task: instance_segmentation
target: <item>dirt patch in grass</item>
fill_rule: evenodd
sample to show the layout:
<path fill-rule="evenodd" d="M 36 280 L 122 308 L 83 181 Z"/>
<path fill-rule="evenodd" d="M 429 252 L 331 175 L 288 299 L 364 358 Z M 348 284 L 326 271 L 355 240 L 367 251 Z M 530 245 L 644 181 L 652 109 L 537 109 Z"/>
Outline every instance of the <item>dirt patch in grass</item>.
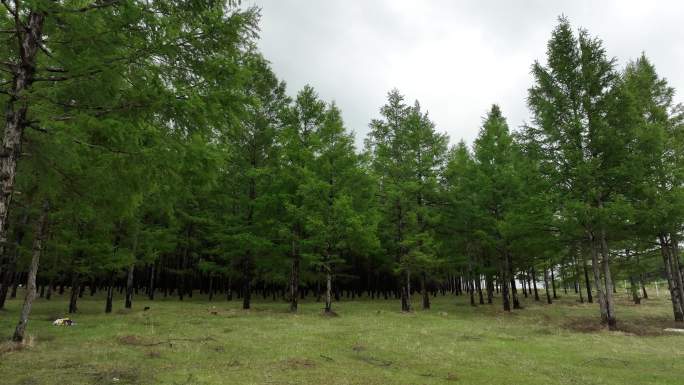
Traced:
<path fill-rule="evenodd" d="M 360 344 L 356 343 L 358 344 L 356 344 L 352 346 L 352 350 L 355 352 L 361 352 L 366 350 L 366 347 L 364 345 Z"/>
<path fill-rule="evenodd" d="M 161 357 L 161 353 L 159 351 L 153 350 L 152 351 L 148 351 L 146 354 L 146 357 L 154 359 L 159 358 Z"/>
<path fill-rule="evenodd" d="M 0 356 L 9 353 L 20 351 L 29 348 L 33 347 L 35 340 L 33 336 L 29 335 L 24 338 L 24 341 L 19 343 L 11 341 L 7 341 L 0 343 Z"/>
<path fill-rule="evenodd" d="M 123 345 L 139 346 L 143 346 L 148 344 L 149 342 L 138 336 L 132 335 L 125 335 L 127 336 L 122 336 L 118 337 L 118 342 Z"/>
<path fill-rule="evenodd" d="M 310 369 L 316 367 L 316 363 L 311 360 L 303 358 L 289 358 L 289 359 L 282 361 L 282 365 L 286 368 L 291 369 Z"/>
<path fill-rule="evenodd" d="M 618 319 L 616 332 L 621 332 L 627 335 L 644 336 L 656 336 L 669 335 L 663 330 L 666 328 L 675 328 L 679 326 L 673 321 L 667 319 L 655 317 L 642 317 L 644 318 L 622 320 Z M 604 325 L 596 318 L 574 318 L 562 325 L 563 327 L 574 332 L 589 333 L 608 331 L 608 327 Z"/>
<path fill-rule="evenodd" d="M 339 317 L 338 313 L 337 313 L 333 311 L 325 312 L 327 311 L 322 311 L 320 316 L 332 318 Z"/>

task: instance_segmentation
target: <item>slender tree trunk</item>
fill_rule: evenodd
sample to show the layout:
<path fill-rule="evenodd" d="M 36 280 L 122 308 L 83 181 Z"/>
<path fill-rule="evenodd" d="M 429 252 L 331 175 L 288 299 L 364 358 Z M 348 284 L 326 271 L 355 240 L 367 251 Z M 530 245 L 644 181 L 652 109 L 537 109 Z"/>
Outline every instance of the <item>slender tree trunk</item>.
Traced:
<path fill-rule="evenodd" d="M 674 319 L 678 322 L 684 322 L 684 310 L 681 302 L 679 298 L 679 293 L 676 287 L 676 283 L 673 277 L 674 273 L 672 268 L 670 252 L 671 249 L 668 246 L 664 235 L 660 235 L 659 238 L 661 249 L 661 253 L 666 272 L 666 276 L 668 283 L 668 287 L 670 291 L 671 300 L 673 308 Z"/>
<path fill-rule="evenodd" d="M 229 275 L 227 279 L 226 296 L 226 300 L 228 301 L 232 301 L 233 296 L 232 291 L 232 277 Z M 274 290 L 274 294 L 275 296 L 275 292 Z"/>
<path fill-rule="evenodd" d="M 421 281 L 422 303 L 422 308 L 425 310 L 430 309 L 430 301 L 429 294 L 427 290 L 427 279 L 426 274 L 424 271 L 421 276 Z"/>
<path fill-rule="evenodd" d="M 516 285 L 515 280 L 512 275 L 511 278 L 510 282 L 511 286 L 511 291 L 513 302 L 513 308 L 516 309 L 520 309 L 522 308 L 520 304 L 517 292 L 517 288 Z"/>
<path fill-rule="evenodd" d="M 487 296 L 487 303 L 492 305 L 493 301 L 493 290 L 494 292 L 493 285 L 493 281 L 491 276 L 487 274 L 485 284 L 486 284 Z"/>
<path fill-rule="evenodd" d="M 76 313 L 78 309 L 77 306 L 78 294 L 80 287 L 79 278 L 78 273 L 74 272 L 73 274 L 71 286 L 71 292 L 69 306 L 69 313 L 71 314 Z"/>
<path fill-rule="evenodd" d="M 593 299 L 591 287 L 591 282 L 589 277 L 589 273 L 586 259 L 583 253 L 582 257 L 583 265 L 583 269 L 585 281 L 586 290 L 587 294 L 587 302 L 589 303 L 593 303 Z"/>
<path fill-rule="evenodd" d="M 133 287 L 134 269 L 134 264 L 131 264 L 128 269 L 127 276 L 126 285 L 125 304 L 125 308 L 128 309 L 132 308 Z"/>
<path fill-rule="evenodd" d="M 552 301 L 549 289 L 549 284 L 548 279 L 549 273 L 548 275 L 548 270 L 545 266 L 544 269 L 544 279 L 545 291 L 547 299 L 547 303 L 552 305 Z"/>
<path fill-rule="evenodd" d="M 250 309 L 251 307 L 252 288 L 251 286 L 253 278 L 253 271 L 254 271 L 252 254 L 251 250 L 248 250 L 243 261 L 243 303 L 242 305 L 243 309 Z M 296 311 L 296 303 L 294 311 Z"/>
<path fill-rule="evenodd" d="M 150 271 L 151 269 L 150 274 L 148 290 L 148 296 L 149 300 L 154 300 L 155 294 L 155 290 L 156 290 L 155 286 L 156 266 L 156 262 L 151 264 Z"/>
<path fill-rule="evenodd" d="M 296 243 L 296 240 L 293 240 L 292 245 L 292 264 L 290 282 L 290 312 L 297 312 L 298 306 L 299 285 L 300 263 L 300 258 Z"/>
<path fill-rule="evenodd" d="M 505 255 L 503 258 L 503 266 L 502 266 L 500 279 L 501 285 L 502 303 L 504 311 L 511 311 L 511 307 L 510 303 L 508 282 L 509 280 L 507 276 L 508 271 L 510 270 L 508 264 L 508 259 Z"/>
<path fill-rule="evenodd" d="M 679 247 L 679 242 L 676 233 L 672 232 L 670 237 L 671 249 L 672 250 L 671 257 L 671 261 L 673 273 L 673 278 L 676 282 L 679 294 L 680 305 L 684 311 L 684 277 L 682 277 L 683 272 L 680 264 Z"/>
<path fill-rule="evenodd" d="M 584 303 L 583 291 L 581 287 L 581 278 L 579 266 L 577 258 L 576 249 L 575 249 L 573 257 L 575 268 L 576 281 L 575 282 L 575 290 L 577 294 L 579 294 L 580 299 L 580 303 Z"/>
<path fill-rule="evenodd" d="M 111 313 L 112 311 L 113 302 L 114 286 L 114 272 L 111 272 L 110 274 L 108 287 L 107 288 L 107 293 L 106 300 L 105 313 Z"/>
<path fill-rule="evenodd" d="M 538 292 L 536 277 L 536 272 L 533 266 L 531 270 L 532 279 L 534 294 L 535 301 L 540 301 L 540 298 Z"/>
<path fill-rule="evenodd" d="M 601 251 L 603 262 L 603 269 L 606 288 L 606 295 L 605 299 L 608 318 L 608 325 L 610 330 L 617 330 L 617 322 L 615 312 L 613 296 L 613 292 L 615 288 L 612 278 L 610 267 L 610 255 L 607 244 L 605 229 L 601 229 L 600 235 Z"/>
<path fill-rule="evenodd" d="M 325 304 L 325 309 L 324 309 L 326 313 L 330 313 L 332 310 L 332 276 L 331 269 L 329 266 L 326 270 L 326 281 Z"/>
<path fill-rule="evenodd" d="M 43 37 L 44 11 L 39 6 L 40 10 L 28 10 L 25 24 L 20 21 L 20 15 L 15 20 L 14 33 L 18 40 L 18 51 L 16 57 L 19 58 L 19 62 L 10 66 L 11 88 L 8 94 L 4 112 L 5 118 L 5 124 L 2 145 L 0 149 L 0 245 L 5 245 L 7 240 L 8 223 L 10 206 L 14 188 L 17 164 L 20 157 L 24 130 L 29 124 L 27 117 L 29 103 L 26 95 L 33 83 L 36 70 L 37 57 Z M 16 12 L 26 12 L 17 8 Z"/>
<path fill-rule="evenodd" d="M 412 312 L 411 303 L 411 288 L 410 281 L 411 273 L 409 268 L 405 268 L 405 280 L 401 291 L 402 311 L 405 312 Z"/>
<path fill-rule="evenodd" d="M 485 303 L 484 301 L 482 288 L 481 281 L 481 276 L 479 275 L 477 276 L 476 285 L 476 289 L 478 293 L 479 299 L 479 304 L 483 305 Z"/>
<path fill-rule="evenodd" d="M 554 266 L 552 266 L 550 267 L 551 277 L 551 281 L 553 293 L 553 299 L 557 299 L 556 285 L 555 282 Z"/>
<path fill-rule="evenodd" d="M 601 280 L 600 265 L 598 254 L 599 254 L 597 242 L 593 234 L 590 232 L 590 246 L 592 261 L 592 267 L 594 278 L 594 284 L 597 294 L 600 309 L 601 319 L 602 323 L 607 324 L 608 322 L 608 311 L 606 305 L 604 290 Z"/>
<path fill-rule="evenodd" d="M 38 269 L 40 257 L 43 249 L 43 245 L 47 231 L 47 220 L 49 208 L 49 204 L 47 200 L 43 203 L 41 215 L 37 223 L 32 250 L 32 258 L 28 274 L 25 298 L 19 321 L 17 325 L 12 339 L 16 342 L 21 342 L 23 341 L 28 319 L 36 292 L 36 277 Z"/>

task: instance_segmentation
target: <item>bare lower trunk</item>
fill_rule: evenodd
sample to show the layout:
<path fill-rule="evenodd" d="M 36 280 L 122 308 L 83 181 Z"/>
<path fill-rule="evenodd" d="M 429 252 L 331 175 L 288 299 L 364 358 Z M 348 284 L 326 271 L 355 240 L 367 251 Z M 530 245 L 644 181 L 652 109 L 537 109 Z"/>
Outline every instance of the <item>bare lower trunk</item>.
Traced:
<path fill-rule="evenodd" d="M 148 290 L 148 297 L 150 300 L 154 300 L 156 287 L 155 289 L 156 263 L 152 263 L 154 264 L 151 264 L 150 272 L 150 276 Z"/>
<path fill-rule="evenodd" d="M 114 291 L 113 282 L 110 282 L 107 289 L 106 305 L 105 309 L 105 313 L 110 313 L 112 312 L 113 300 L 113 293 Z"/>
<path fill-rule="evenodd" d="M 676 281 L 673 277 L 675 273 L 672 268 L 671 258 L 670 254 L 671 250 L 668 246 L 664 235 L 660 235 L 659 240 L 661 248 L 661 253 L 666 272 L 666 276 L 670 293 L 674 317 L 675 321 L 680 322 L 684 322 L 684 310 L 682 306 L 682 303 L 679 297 L 679 292 L 676 286 Z"/>
<path fill-rule="evenodd" d="M 69 314 L 76 313 L 78 310 L 77 306 L 78 294 L 80 287 L 78 274 L 74 272 L 73 274 L 71 286 L 71 292 L 69 306 Z"/>
<path fill-rule="evenodd" d="M 606 291 L 606 296 L 605 298 L 608 315 L 608 325 L 610 330 L 617 330 L 617 324 L 613 296 L 614 288 L 615 290 L 610 268 L 610 254 L 608 248 L 605 232 L 602 228 L 600 238 L 603 263 L 603 269 Z"/>
<path fill-rule="evenodd" d="M 486 278 L 485 282 L 487 293 L 487 303 L 492 305 L 493 301 L 493 282 L 491 276 L 487 275 Z"/>
<path fill-rule="evenodd" d="M 597 242 L 593 234 L 590 234 L 590 246 L 592 261 L 592 269 L 594 277 L 594 284 L 597 294 L 600 309 L 601 321 L 602 323 L 607 324 L 608 322 L 608 311 L 606 306 L 606 302 L 604 292 L 604 288 L 602 284 L 601 279 L 600 264 L 598 254 L 599 255 Z"/>
<path fill-rule="evenodd" d="M 548 270 L 545 266 L 544 269 L 544 283 L 546 296 L 547 298 L 547 302 L 548 304 L 552 304 L 552 301 L 549 289 Z"/>
<path fill-rule="evenodd" d="M 479 274 L 475 282 L 477 293 L 478 291 L 479 300 L 479 304 L 483 305 L 485 303 L 484 300 L 481 281 L 481 277 Z"/>
<path fill-rule="evenodd" d="M 427 290 L 427 279 L 426 274 L 427 273 L 423 272 L 421 277 L 421 281 L 422 303 L 422 308 L 425 310 L 430 309 L 430 301 L 429 294 Z"/>
<path fill-rule="evenodd" d="M 411 272 L 410 274 L 410 269 L 407 268 L 405 271 L 405 279 L 404 283 L 402 287 L 401 293 L 402 311 L 404 312 L 408 312 L 412 311 L 411 305 L 411 301 L 410 294 L 411 296 L 410 278 Z"/>
<path fill-rule="evenodd" d="M 591 287 L 591 283 L 590 281 L 588 268 L 585 256 L 583 254 L 582 258 L 585 283 L 587 296 L 587 302 L 589 303 L 593 303 L 593 299 Z"/>
<path fill-rule="evenodd" d="M 509 288 L 508 284 L 509 280 L 507 276 L 507 272 L 509 271 L 508 262 L 508 258 L 504 256 L 503 261 L 503 265 L 501 271 L 500 281 L 501 285 L 502 303 L 504 311 L 511 311 L 511 308 L 509 294 Z"/>
<path fill-rule="evenodd" d="M 326 268 L 326 281 L 325 304 L 325 312 L 329 314 L 332 310 L 332 275 L 329 267 L 327 270 Z"/>
<path fill-rule="evenodd" d="M 129 309 L 132 308 L 133 287 L 134 269 L 134 265 L 130 265 L 127 274 L 126 287 L 125 304 L 125 308 Z"/>
<path fill-rule="evenodd" d="M 682 270 L 680 265 L 679 254 L 679 244 L 677 236 L 675 233 L 672 233 L 670 239 L 672 253 L 670 254 L 671 258 L 671 262 L 673 273 L 673 278 L 676 282 L 676 285 L 678 289 L 680 304 L 684 311 L 684 277 L 682 277 Z"/>
<path fill-rule="evenodd" d="M 581 281 L 582 283 L 581 277 L 578 260 L 577 261 L 577 256 L 576 249 L 574 249 L 573 262 L 574 260 L 575 270 L 575 274 L 576 278 L 575 289 L 576 293 L 578 294 L 580 299 L 580 303 L 584 303 L 583 291 L 581 285 Z"/>
<path fill-rule="evenodd" d="M 535 301 L 540 301 L 540 298 L 538 292 L 536 276 L 536 272 L 533 266 L 531 270 L 532 279 L 534 294 Z"/>
<path fill-rule="evenodd" d="M 32 258 L 28 273 L 25 299 L 20 316 L 20 319 L 17 325 L 12 339 L 16 342 L 23 342 L 24 336 L 32 304 L 36 294 L 36 277 L 40 259 L 47 230 L 47 216 L 49 208 L 49 204 L 46 200 L 43 205 L 42 212 L 37 224 L 32 250 Z"/>
<path fill-rule="evenodd" d="M 290 280 L 290 312 L 297 312 L 298 307 L 299 285 L 300 263 L 300 257 L 297 250 L 295 241 L 293 241 L 292 246 L 292 264 Z"/>

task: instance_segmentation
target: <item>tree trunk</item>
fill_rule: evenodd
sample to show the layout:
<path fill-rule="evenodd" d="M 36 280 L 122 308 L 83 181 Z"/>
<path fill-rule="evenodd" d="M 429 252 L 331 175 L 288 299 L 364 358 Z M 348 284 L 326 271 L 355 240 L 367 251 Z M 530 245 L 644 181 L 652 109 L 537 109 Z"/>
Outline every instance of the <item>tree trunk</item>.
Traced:
<path fill-rule="evenodd" d="M 292 264 L 290 282 L 290 312 L 297 312 L 298 307 L 299 285 L 300 263 L 300 256 L 296 246 L 296 242 L 297 241 L 293 240 L 292 245 Z"/>
<path fill-rule="evenodd" d="M 583 267 L 584 276 L 587 295 L 587 302 L 589 303 L 593 303 L 593 299 L 591 287 L 591 283 L 590 281 L 588 268 L 586 259 L 584 255 L 582 255 Z"/>
<path fill-rule="evenodd" d="M 485 302 L 484 303 L 483 293 L 481 285 L 481 277 L 479 274 L 476 281 L 476 289 L 478 293 L 479 299 L 479 304 L 483 305 Z"/>
<path fill-rule="evenodd" d="M 426 274 L 424 271 L 421 276 L 421 281 L 422 303 L 422 308 L 425 310 L 430 309 L 430 301 L 429 294 L 427 290 L 427 279 Z"/>
<path fill-rule="evenodd" d="M 107 291 L 106 304 L 105 313 L 110 313 L 112 312 L 113 300 L 113 294 L 114 290 L 113 283 L 112 281 L 108 286 Z"/>
<path fill-rule="evenodd" d="M 510 301 L 509 294 L 508 279 L 507 274 L 509 270 L 508 259 L 505 255 L 503 258 L 503 265 L 501 271 L 501 275 L 499 280 L 501 284 L 502 303 L 504 311 L 511 311 Z"/>
<path fill-rule="evenodd" d="M 679 244 L 676 233 L 671 233 L 670 240 L 672 253 L 671 254 L 671 261 L 673 273 L 673 278 L 676 282 L 676 285 L 678 288 L 680 304 L 684 311 L 684 277 L 682 277 L 683 272 L 682 271 L 679 258 Z"/>
<path fill-rule="evenodd" d="M 127 274 L 126 286 L 125 303 L 125 308 L 129 309 L 132 308 L 133 286 L 134 270 L 134 266 L 133 264 L 129 266 Z"/>
<path fill-rule="evenodd" d="M 513 308 L 516 309 L 521 309 L 521 306 L 518 297 L 516 285 L 513 275 L 511 275 L 510 283 L 511 285 L 511 291 L 513 302 Z"/>
<path fill-rule="evenodd" d="M 593 234 L 594 233 L 590 233 L 590 246 L 592 261 L 592 267 L 594 278 L 594 285 L 597 293 L 600 310 L 601 318 L 602 323 L 607 324 L 608 322 L 608 311 L 606 305 L 604 290 L 601 280 L 600 265 L 598 254 L 599 254 L 597 242 Z"/>
<path fill-rule="evenodd" d="M 540 301 L 540 298 L 538 292 L 536 277 L 536 272 L 534 268 L 535 267 L 532 267 L 531 271 L 533 286 L 534 291 L 534 295 L 535 301 Z"/>
<path fill-rule="evenodd" d="M 614 286 L 610 268 L 610 255 L 608 250 L 606 237 L 604 229 L 601 229 L 600 236 L 600 243 L 603 262 L 603 269 L 606 291 L 605 296 L 608 326 L 610 330 L 617 330 L 617 323 L 615 313 L 613 295 Z"/>
<path fill-rule="evenodd" d="M 210 273 L 209 278 L 208 296 L 208 300 L 211 301 L 213 300 L 214 290 L 214 277 L 212 273 Z"/>
<path fill-rule="evenodd" d="M 329 314 L 332 310 L 332 276 L 331 269 L 329 266 L 326 270 L 326 281 L 325 304 L 325 312 Z"/>
<path fill-rule="evenodd" d="M 552 266 L 550 267 L 551 277 L 551 281 L 553 293 L 553 299 L 557 299 L 557 297 L 555 281 L 554 267 Z"/>
<path fill-rule="evenodd" d="M 16 327 L 12 340 L 16 342 L 21 342 L 23 341 L 26 328 L 33 301 L 36 294 L 36 277 L 38 269 L 40 256 L 43 249 L 43 243 L 45 239 L 47 231 L 47 220 L 49 208 L 49 204 L 47 200 L 43 203 L 41 215 L 37 223 L 32 250 L 32 256 L 31 263 L 29 268 L 27 282 L 25 298 L 19 321 Z"/>
<path fill-rule="evenodd" d="M 487 303 L 492 305 L 493 301 L 493 290 L 494 292 L 493 285 L 493 281 L 491 276 L 487 274 L 485 284 L 486 284 L 487 294 Z"/>
<path fill-rule="evenodd" d="M 11 86 L 5 107 L 5 125 L 2 146 L 0 150 L 0 245 L 5 245 L 7 238 L 9 211 L 15 182 L 17 163 L 21 155 L 21 148 L 24 130 L 28 126 L 27 113 L 29 108 L 27 91 L 31 88 L 36 70 L 37 56 L 43 38 L 42 33 L 44 21 L 44 14 L 42 10 L 29 10 L 25 25 L 20 22 L 18 16 L 15 22 L 16 35 L 18 39 L 18 51 L 16 56 L 20 61 L 10 66 Z"/>
<path fill-rule="evenodd" d="M 664 235 L 660 234 L 659 239 L 661 249 L 661 253 L 666 272 L 666 276 L 668 283 L 668 287 L 670 291 L 672 305 L 673 307 L 673 312 L 675 321 L 680 322 L 684 322 L 684 313 L 682 303 L 679 298 L 679 292 L 676 286 L 676 282 L 673 277 L 674 273 L 672 267 L 670 254 L 671 250 L 668 246 Z"/>
<path fill-rule="evenodd" d="M 573 255 L 573 259 L 575 267 L 575 276 L 576 274 L 575 289 L 576 293 L 579 294 L 580 302 L 580 303 L 584 303 L 583 291 L 581 287 L 581 282 L 582 282 L 580 273 L 579 264 L 577 259 L 576 248 L 575 250 L 575 254 Z"/>
<path fill-rule="evenodd" d="M 411 297 L 410 274 L 410 269 L 406 267 L 405 272 L 405 280 L 401 292 L 402 312 L 412 312 L 411 305 L 411 300 L 410 295 Z"/>
<path fill-rule="evenodd" d="M 71 286 L 71 292 L 69 306 L 69 313 L 71 314 L 77 312 L 77 306 L 78 294 L 80 287 L 78 273 L 74 272 L 73 274 Z"/>
<path fill-rule="evenodd" d="M 543 274 L 544 276 L 544 281 L 545 291 L 547 299 L 547 304 L 552 304 L 552 301 L 551 296 L 549 290 L 548 274 L 548 270 L 545 266 Z"/>
<path fill-rule="evenodd" d="M 155 290 L 156 290 L 155 286 L 156 264 L 157 263 L 152 263 L 150 269 L 151 269 L 148 290 L 148 296 L 149 300 L 154 300 L 155 294 Z"/>
<path fill-rule="evenodd" d="M 243 262 L 243 300 L 242 309 L 250 309 L 251 307 L 252 287 L 251 287 L 253 276 L 254 271 L 252 254 L 250 250 L 248 250 L 245 255 Z M 296 311 L 296 304 L 294 310 L 292 311 Z"/>

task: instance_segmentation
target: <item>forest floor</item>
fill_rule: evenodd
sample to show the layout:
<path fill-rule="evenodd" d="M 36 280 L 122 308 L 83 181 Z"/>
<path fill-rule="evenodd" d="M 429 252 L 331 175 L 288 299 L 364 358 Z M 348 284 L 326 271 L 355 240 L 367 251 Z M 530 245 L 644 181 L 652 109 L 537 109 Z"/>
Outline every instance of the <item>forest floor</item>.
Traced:
<path fill-rule="evenodd" d="M 104 298 L 84 296 L 79 302 L 80 312 L 72 317 L 77 324 L 71 327 L 52 326 L 51 321 L 66 314 L 68 296 L 56 296 L 50 301 L 36 300 L 28 329 L 32 345 L 12 352 L 7 342 L 0 342 L 0 383 L 5 385 L 80 384 L 364 384 L 682 384 L 684 380 L 684 335 L 666 334 L 662 328 L 675 326 L 671 320 L 671 308 L 661 290 L 660 298 L 645 300 L 638 307 L 628 302 L 626 294 L 620 294 L 616 312 L 622 331 L 610 332 L 597 327 L 598 305 L 578 304 L 573 294 L 564 295 L 552 305 L 523 298 L 525 309 L 503 314 L 499 304 L 470 307 L 467 297 L 439 296 L 433 299 L 432 309 L 402 315 L 399 300 L 358 300 L 333 303 L 338 317 L 322 317 L 320 303 L 304 300 L 298 314 L 289 314 L 287 303 L 255 301 L 252 310 L 240 310 L 241 301 L 210 301 L 197 295 L 193 299 L 180 302 L 174 298 L 151 301 L 136 296 L 132 311 L 125 311 L 120 297 L 112 314 L 103 314 Z M 0 312 L 0 334 L 3 340 L 12 335 L 21 303 L 19 297 L 8 301 L 8 310 Z"/>

